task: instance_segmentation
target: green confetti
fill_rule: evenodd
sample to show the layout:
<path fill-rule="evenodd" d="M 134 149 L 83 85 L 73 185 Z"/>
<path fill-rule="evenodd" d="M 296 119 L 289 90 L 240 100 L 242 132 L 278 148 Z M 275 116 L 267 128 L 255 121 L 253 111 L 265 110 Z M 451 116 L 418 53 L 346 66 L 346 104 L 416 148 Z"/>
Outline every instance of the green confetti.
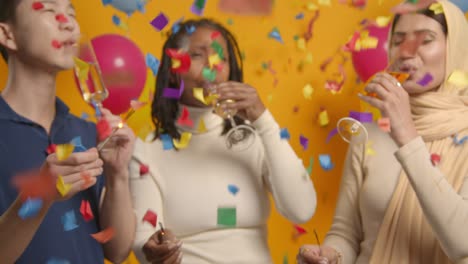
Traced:
<path fill-rule="evenodd" d="M 237 222 L 236 207 L 219 207 L 217 211 L 217 225 L 223 227 L 235 227 Z"/>
<path fill-rule="evenodd" d="M 216 71 L 211 70 L 208 68 L 203 68 L 202 75 L 204 79 L 210 82 L 211 82 L 215 81 L 216 77 Z"/>
<path fill-rule="evenodd" d="M 309 175 L 311 174 L 314 160 L 313 157 L 310 157 L 309 166 L 307 168 L 308 175 Z"/>
<path fill-rule="evenodd" d="M 268 67 L 268 63 L 264 62 L 262 64 L 262 68 L 263 70 L 267 70 L 269 66 Z"/>
<path fill-rule="evenodd" d="M 288 264 L 288 257 L 287 253 L 286 253 L 283 258 L 283 264 Z"/>
<path fill-rule="evenodd" d="M 228 26 L 229 25 L 233 25 L 234 22 L 233 19 L 229 18 L 227 21 Z"/>
<path fill-rule="evenodd" d="M 223 49 L 221 45 L 218 41 L 213 41 L 211 45 L 211 47 L 218 55 L 221 60 L 224 60 L 224 56 L 223 52 L 224 53 Z"/>
<path fill-rule="evenodd" d="M 293 38 L 295 41 L 298 41 L 300 37 L 298 35 L 294 35 Z"/>
<path fill-rule="evenodd" d="M 207 0 L 196 0 L 195 5 L 199 10 L 202 10 L 204 8 L 205 4 L 205 1 Z"/>

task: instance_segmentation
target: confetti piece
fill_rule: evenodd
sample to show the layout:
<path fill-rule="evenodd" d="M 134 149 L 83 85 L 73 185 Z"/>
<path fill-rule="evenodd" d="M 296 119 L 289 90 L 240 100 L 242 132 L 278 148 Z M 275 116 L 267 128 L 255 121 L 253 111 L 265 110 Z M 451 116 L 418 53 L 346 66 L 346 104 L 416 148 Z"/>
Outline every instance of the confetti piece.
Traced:
<path fill-rule="evenodd" d="M 313 167 L 314 160 L 313 157 L 310 157 L 309 162 L 309 166 L 306 168 L 308 176 L 309 175 L 311 175 Z"/>
<path fill-rule="evenodd" d="M 302 13 L 298 13 L 295 17 L 296 20 L 300 20 L 304 18 L 304 13 L 300 12 Z"/>
<path fill-rule="evenodd" d="M 171 68 L 171 72 L 176 73 L 184 73 L 188 71 L 190 69 L 191 63 L 190 55 L 188 53 L 184 52 L 180 52 L 174 49 L 166 49 L 165 52 L 172 60 L 174 62 L 179 62 L 177 63 L 173 64 Z"/>
<path fill-rule="evenodd" d="M 239 191 L 239 189 L 236 185 L 230 184 L 228 186 L 228 190 L 231 194 L 235 196 Z"/>
<path fill-rule="evenodd" d="M 75 57 L 74 59 L 75 65 L 75 73 L 77 74 L 78 78 L 80 81 L 84 81 L 88 79 L 90 67 L 89 64 L 84 61 L 80 59 Z"/>
<path fill-rule="evenodd" d="M 309 52 L 309 54 L 308 52 L 305 58 L 305 62 L 309 64 L 312 64 L 313 62 L 313 57 L 312 53 Z"/>
<path fill-rule="evenodd" d="M 320 126 L 324 127 L 328 125 L 329 123 L 329 119 L 328 112 L 326 110 L 322 110 L 319 114 L 318 118 L 318 122 Z"/>
<path fill-rule="evenodd" d="M 185 88 L 185 85 L 183 80 L 181 80 L 181 84 L 179 88 L 170 88 L 168 87 L 163 89 L 163 97 L 167 98 L 176 99 L 180 99 L 181 96 Z"/>
<path fill-rule="evenodd" d="M 28 198 L 22 205 L 18 212 L 18 216 L 23 220 L 37 216 L 37 215 L 42 207 L 43 203 L 42 199 L 34 198 Z"/>
<path fill-rule="evenodd" d="M 80 117 L 82 119 L 86 120 L 90 117 L 88 113 L 84 112 L 83 112 Z"/>
<path fill-rule="evenodd" d="M 226 23 L 229 25 L 233 25 L 234 23 L 234 21 L 230 18 L 229 18 Z"/>
<path fill-rule="evenodd" d="M 303 38 L 299 38 L 297 41 L 297 48 L 302 51 L 305 51 L 306 49 L 306 40 Z"/>
<path fill-rule="evenodd" d="M 33 2 L 32 7 L 32 9 L 36 11 L 40 10 L 44 8 L 44 4 L 41 2 Z"/>
<path fill-rule="evenodd" d="M 224 59 L 224 51 L 222 45 L 217 41 L 213 41 L 211 44 L 211 48 L 217 53 L 220 59 Z"/>
<path fill-rule="evenodd" d="M 205 133 L 207 130 L 204 120 L 201 118 L 198 125 L 197 132 L 200 133 Z"/>
<path fill-rule="evenodd" d="M 208 68 L 203 68 L 202 73 L 203 78 L 206 80 L 210 82 L 214 82 L 216 79 L 216 71 L 211 70 Z"/>
<path fill-rule="evenodd" d="M 169 20 L 167 16 L 162 12 L 160 14 L 153 19 L 150 23 L 157 31 L 161 31 L 162 30 L 166 27 L 169 22 Z"/>
<path fill-rule="evenodd" d="M 210 105 L 212 104 L 214 100 L 216 100 L 218 96 L 215 94 L 210 95 L 206 97 L 204 95 L 204 89 L 202 88 L 193 88 L 193 94 L 195 98 L 206 105 Z"/>
<path fill-rule="evenodd" d="M 333 130 L 328 133 L 330 134 L 328 134 L 326 139 L 326 143 L 330 143 L 329 142 L 333 136 L 335 136 L 338 132 L 338 128 L 334 128 Z"/>
<path fill-rule="evenodd" d="M 270 32 L 268 35 L 268 37 L 276 40 L 282 44 L 284 44 L 283 40 L 279 31 L 277 27 L 274 27 Z"/>
<path fill-rule="evenodd" d="M 51 173 L 46 170 L 43 170 L 40 172 L 37 171 L 19 174 L 14 176 L 12 179 L 12 185 L 17 189 L 20 194 L 21 200 L 24 201 L 29 198 L 40 198 L 44 200 L 49 200 L 53 198 L 56 194 L 55 177 Z"/>
<path fill-rule="evenodd" d="M 65 231 L 70 231 L 75 229 L 78 228 L 77 221 L 76 222 L 75 212 L 72 210 L 71 210 L 67 212 L 61 218 L 64 230 Z"/>
<path fill-rule="evenodd" d="M 84 220 L 87 222 L 93 219 L 94 217 L 89 201 L 85 200 L 82 200 L 80 207 L 80 212 Z"/>
<path fill-rule="evenodd" d="M 73 144 L 59 144 L 61 145 L 57 145 L 56 150 L 57 159 L 60 161 L 66 160 L 73 152 L 73 151 L 75 147 Z"/>
<path fill-rule="evenodd" d="M 89 173 L 87 172 L 82 172 L 80 176 L 83 181 L 82 190 L 86 189 L 90 187 L 94 184 L 93 179 Z"/>
<path fill-rule="evenodd" d="M 465 136 L 460 139 L 458 139 L 458 135 L 457 134 L 453 136 L 453 140 L 456 145 L 461 145 L 465 143 L 465 141 L 467 141 L 468 140 L 468 136 Z"/>
<path fill-rule="evenodd" d="M 99 141 L 102 141 L 109 137 L 112 132 L 112 129 L 110 125 L 106 119 L 104 118 L 100 118 L 96 125 L 98 138 Z"/>
<path fill-rule="evenodd" d="M 47 150 L 46 151 L 48 155 L 52 154 L 56 152 L 57 145 L 55 144 L 50 144 L 47 148 Z"/>
<path fill-rule="evenodd" d="M 114 23 L 116 26 L 120 26 L 121 22 L 121 20 L 117 15 L 113 15 L 112 18 L 113 25 Z"/>
<path fill-rule="evenodd" d="M 219 207 L 217 210 L 217 225 L 220 227 L 235 227 L 237 223 L 237 214 L 236 207 Z"/>
<path fill-rule="evenodd" d="M 214 54 L 209 56 L 209 64 L 211 69 L 216 65 L 220 64 L 221 60 L 218 54 Z"/>
<path fill-rule="evenodd" d="M 295 231 L 296 231 L 296 234 L 301 235 L 307 234 L 307 230 L 304 228 L 296 224 L 293 226 Z"/>
<path fill-rule="evenodd" d="M 195 0 L 193 4 L 190 9 L 193 14 L 200 16 L 202 16 L 205 8 L 206 2 L 206 0 Z"/>
<path fill-rule="evenodd" d="M 71 264 L 71 262 L 67 260 L 63 259 L 56 258 L 52 258 L 50 259 L 45 263 L 48 264 Z"/>
<path fill-rule="evenodd" d="M 391 131 L 391 127 L 390 120 L 389 118 L 382 118 L 378 119 L 378 122 L 377 122 L 380 129 L 385 132 L 389 132 Z"/>
<path fill-rule="evenodd" d="M 139 170 L 140 176 L 142 176 L 148 173 L 149 171 L 149 166 L 145 164 L 140 164 L 140 166 Z"/>
<path fill-rule="evenodd" d="M 308 3 L 306 6 L 306 9 L 309 11 L 317 11 L 319 8 L 316 4 L 312 3 Z"/>
<path fill-rule="evenodd" d="M 188 36 L 189 34 L 189 36 L 193 34 L 196 30 L 196 27 L 193 25 L 186 25 L 186 32 Z"/>
<path fill-rule="evenodd" d="M 187 132 L 183 132 L 181 136 L 180 140 L 173 139 L 173 145 L 178 149 L 183 149 L 187 147 L 191 139 L 192 135 L 191 133 Z"/>
<path fill-rule="evenodd" d="M 70 184 L 66 184 L 64 181 L 62 176 L 60 174 L 57 179 L 56 187 L 59 192 L 60 193 L 62 197 L 66 196 L 71 189 L 72 186 Z"/>
<path fill-rule="evenodd" d="M 160 137 L 161 140 L 163 144 L 163 150 L 169 150 L 174 148 L 173 142 L 169 134 L 162 134 Z"/>
<path fill-rule="evenodd" d="M 331 0 L 318 0 L 318 4 L 324 6 L 331 6 Z"/>
<path fill-rule="evenodd" d="M 76 136 L 78 137 L 73 138 L 70 143 L 71 144 L 74 146 L 74 152 L 83 152 L 87 150 L 82 144 L 82 141 L 80 136 Z"/>
<path fill-rule="evenodd" d="M 114 228 L 110 227 L 102 231 L 91 235 L 95 240 L 102 244 L 104 244 L 111 240 L 114 236 L 115 235 L 115 231 Z"/>
<path fill-rule="evenodd" d="M 143 222 L 147 222 L 153 226 L 154 227 L 156 227 L 157 223 L 157 214 L 151 210 L 149 209 L 148 209 L 144 216 L 142 220 Z"/>
<path fill-rule="evenodd" d="M 332 169 L 333 167 L 333 165 L 331 160 L 331 156 L 327 154 L 322 154 L 320 155 L 319 156 L 319 162 L 323 170 L 328 171 Z"/>
<path fill-rule="evenodd" d="M 187 126 L 189 127 L 193 127 L 193 122 L 190 118 L 190 114 L 187 108 L 187 107 L 184 106 L 182 110 L 182 112 L 180 116 L 177 121 L 178 124 L 181 125 Z"/>
<path fill-rule="evenodd" d="M 435 15 L 436 15 L 444 13 L 443 7 L 441 3 L 434 3 L 430 5 L 429 9 L 433 11 Z"/>
<path fill-rule="evenodd" d="M 280 137 L 281 139 L 285 139 L 289 140 L 290 138 L 290 134 L 287 128 L 282 128 L 280 131 Z"/>
<path fill-rule="evenodd" d="M 439 165 L 441 159 L 440 155 L 434 153 L 432 154 L 431 155 L 431 161 L 433 165 L 434 166 L 438 166 L 438 163 Z"/>
<path fill-rule="evenodd" d="M 55 15 L 57 16 L 55 17 L 58 22 L 61 23 L 65 23 L 69 22 L 68 18 L 63 14 L 57 14 L 59 15 Z"/>
<path fill-rule="evenodd" d="M 51 43 L 52 47 L 54 47 L 56 49 L 60 49 L 62 47 L 62 43 L 57 40 L 53 40 Z"/>
<path fill-rule="evenodd" d="M 175 22 L 174 23 L 171 28 L 172 32 L 172 34 L 177 34 L 180 30 L 181 26 L 180 28 L 180 23 L 182 22 L 184 18 L 183 17 L 181 18 Z"/>
<path fill-rule="evenodd" d="M 307 31 L 304 35 L 304 38 L 307 43 L 313 36 L 313 28 L 314 24 L 319 17 L 321 11 L 317 10 L 314 15 L 309 22 L 308 26 Z"/>
<path fill-rule="evenodd" d="M 430 84 L 433 80 L 433 76 L 429 73 L 426 73 L 422 79 L 417 82 L 418 85 L 422 86 L 426 86 Z"/>
<path fill-rule="evenodd" d="M 303 150 L 307 150 L 308 149 L 309 139 L 302 135 L 301 134 L 299 140 L 301 145 L 303 148 Z"/>
<path fill-rule="evenodd" d="M 464 87 L 468 86 L 468 72 L 464 72 L 459 70 L 455 70 L 455 71 L 451 73 L 448 79 L 448 83 L 452 84 L 457 86 Z"/>
<path fill-rule="evenodd" d="M 364 112 L 350 111 L 349 113 L 349 117 L 353 118 L 362 123 L 372 123 L 373 121 L 373 114 L 369 112 Z"/>
<path fill-rule="evenodd" d="M 313 87 L 309 84 L 306 84 L 303 88 L 303 90 L 302 88 L 304 98 L 310 100 L 312 99 L 312 94 L 313 96 L 314 91 Z"/>
<path fill-rule="evenodd" d="M 390 22 L 392 18 L 389 16 L 379 16 L 378 18 L 377 16 L 376 22 L 377 26 L 383 28 L 387 26 Z"/>
<path fill-rule="evenodd" d="M 157 75 L 160 64 L 160 62 L 155 56 L 150 53 L 147 53 L 146 56 L 146 64 L 151 70 L 154 76 L 156 76 Z"/>

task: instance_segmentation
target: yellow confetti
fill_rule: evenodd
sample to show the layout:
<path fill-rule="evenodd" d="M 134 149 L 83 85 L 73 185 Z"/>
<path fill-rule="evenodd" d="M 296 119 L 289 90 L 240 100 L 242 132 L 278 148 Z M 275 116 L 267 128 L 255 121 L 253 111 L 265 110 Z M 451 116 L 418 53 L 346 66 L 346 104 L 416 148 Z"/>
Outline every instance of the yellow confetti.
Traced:
<path fill-rule="evenodd" d="M 80 59 L 75 57 L 74 59 L 75 63 L 75 71 L 77 75 L 79 80 L 82 81 L 87 80 L 90 68 L 89 64 L 84 61 Z"/>
<path fill-rule="evenodd" d="M 361 33 L 360 38 L 356 41 L 355 48 L 356 51 L 358 51 L 366 49 L 375 49 L 378 45 L 378 38 L 369 36 L 369 31 L 365 30 L 362 32 Z"/>
<path fill-rule="evenodd" d="M 205 133 L 207 131 L 205 123 L 203 119 L 201 118 L 198 125 L 197 131 L 200 133 Z"/>
<path fill-rule="evenodd" d="M 312 94 L 313 96 L 314 91 L 313 87 L 309 84 L 306 84 L 303 89 L 303 95 L 305 99 L 310 99 L 308 100 L 312 99 Z"/>
<path fill-rule="evenodd" d="M 64 181 L 62 176 L 60 174 L 57 179 L 56 186 L 57 189 L 62 196 L 63 197 L 67 195 L 70 190 L 72 186 L 70 184 L 66 184 Z"/>
<path fill-rule="evenodd" d="M 376 22 L 379 27 L 385 27 L 390 23 L 391 19 L 391 17 L 387 16 L 379 16 L 378 18 L 377 16 Z"/>
<path fill-rule="evenodd" d="M 304 38 L 299 38 L 297 41 L 297 46 L 299 50 L 304 51 L 306 50 L 306 42 Z"/>
<path fill-rule="evenodd" d="M 309 54 L 308 52 L 305 58 L 305 62 L 308 64 L 312 64 L 313 62 L 313 57 L 312 53 L 309 52 Z"/>
<path fill-rule="evenodd" d="M 180 67 L 181 65 L 181 61 L 177 59 L 172 59 L 171 63 L 171 67 L 174 69 L 176 69 Z"/>
<path fill-rule="evenodd" d="M 271 94 L 270 93 L 267 97 L 267 100 L 270 104 L 271 103 L 273 99 L 273 95 Z"/>
<path fill-rule="evenodd" d="M 464 87 L 468 86 L 468 72 L 464 72 L 459 70 L 455 70 L 455 71 L 451 73 L 448 79 L 448 83 L 452 84 L 457 86 Z"/>
<path fill-rule="evenodd" d="M 443 9 L 443 5 L 442 7 L 441 3 L 434 3 L 430 5 L 429 9 L 433 11 L 435 15 L 444 13 Z"/>
<path fill-rule="evenodd" d="M 369 140 L 366 144 L 366 155 L 372 156 L 375 155 L 375 150 L 372 148 L 373 142 Z"/>
<path fill-rule="evenodd" d="M 183 132 L 181 136 L 180 140 L 173 139 L 173 143 L 176 148 L 179 149 L 183 149 L 187 147 L 191 139 L 192 135 L 191 133 L 187 132 Z"/>
<path fill-rule="evenodd" d="M 65 160 L 66 159 L 72 154 L 75 147 L 73 144 L 61 144 L 56 147 L 56 154 L 59 161 Z"/>
<path fill-rule="evenodd" d="M 319 7 L 313 3 L 309 3 L 306 5 L 306 9 L 309 11 L 315 11 L 319 9 Z"/>
<path fill-rule="evenodd" d="M 206 97 L 204 95 L 204 89 L 202 88 L 193 88 L 193 94 L 195 98 L 206 105 L 211 105 L 218 97 L 218 95 L 214 94 L 210 95 Z"/>
<path fill-rule="evenodd" d="M 209 60 L 210 68 L 214 68 L 212 67 L 220 63 L 220 58 L 218 54 L 214 54 L 210 56 L 209 55 Z"/>
<path fill-rule="evenodd" d="M 324 110 L 320 112 L 318 120 L 319 125 L 323 127 L 328 125 L 329 123 L 329 119 L 328 112 L 325 110 Z"/>
<path fill-rule="evenodd" d="M 331 0 L 319 0 L 318 3 L 320 5 L 327 6 L 331 6 Z"/>

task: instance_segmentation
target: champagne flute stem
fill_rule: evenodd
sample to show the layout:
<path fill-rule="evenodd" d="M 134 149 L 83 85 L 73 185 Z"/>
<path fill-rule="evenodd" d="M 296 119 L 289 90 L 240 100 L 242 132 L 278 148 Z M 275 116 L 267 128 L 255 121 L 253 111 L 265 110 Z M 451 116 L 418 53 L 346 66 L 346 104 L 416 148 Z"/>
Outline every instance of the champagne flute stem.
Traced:
<path fill-rule="evenodd" d="M 103 148 L 109 141 L 112 137 L 119 129 L 121 127 L 117 126 L 119 127 L 115 127 L 112 131 L 110 135 L 101 143 L 99 145 L 97 149 L 99 151 L 101 151 Z"/>

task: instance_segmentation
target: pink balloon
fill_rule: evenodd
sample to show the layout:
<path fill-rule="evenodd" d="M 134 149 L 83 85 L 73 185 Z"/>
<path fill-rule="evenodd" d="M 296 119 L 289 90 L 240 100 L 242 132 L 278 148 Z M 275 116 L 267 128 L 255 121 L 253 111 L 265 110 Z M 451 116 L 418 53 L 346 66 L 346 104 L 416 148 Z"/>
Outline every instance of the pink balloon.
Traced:
<path fill-rule="evenodd" d="M 369 31 L 369 36 L 374 37 L 378 39 L 378 44 L 376 48 L 360 50 L 361 51 L 352 51 L 352 60 L 354 68 L 360 79 L 364 82 L 378 72 L 383 71 L 387 67 L 388 61 L 387 55 L 388 43 L 388 37 L 389 33 L 390 25 L 386 27 L 382 28 L 375 25 L 370 25 L 365 28 L 365 30 Z"/>
<path fill-rule="evenodd" d="M 103 101 L 103 106 L 108 109 L 114 114 L 120 114 L 126 112 L 130 106 L 130 101 L 139 97 L 145 85 L 147 74 L 146 64 L 144 56 L 138 47 L 129 39 L 120 35 L 110 34 L 94 37 L 91 41 L 102 75 L 102 79 L 109 93 L 108 98 Z M 92 82 L 87 82 L 92 91 Z M 75 80 L 78 81 L 76 74 L 75 75 Z"/>

